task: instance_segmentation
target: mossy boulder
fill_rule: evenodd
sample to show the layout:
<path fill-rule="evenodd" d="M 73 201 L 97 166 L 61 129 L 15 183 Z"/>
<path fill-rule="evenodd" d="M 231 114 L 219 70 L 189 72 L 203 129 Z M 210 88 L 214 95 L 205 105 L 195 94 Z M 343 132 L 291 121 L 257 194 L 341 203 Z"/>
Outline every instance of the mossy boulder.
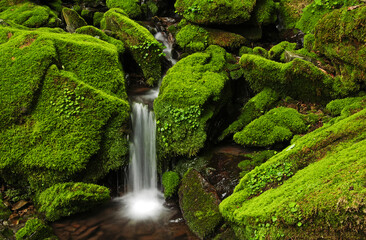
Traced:
<path fill-rule="evenodd" d="M 228 73 L 225 71 L 227 62 L 232 56 L 219 46 L 211 45 L 205 52 L 195 53 L 181 60 L 169 70 L 163 79 L 158 98 L 154 102 L 154 106 L 157 122 L 157 141 L 160 153 L 165 157 L 172 156 L 183 155 L 194 156 L 204 146 L 207 136 L 208 121 L 213 118 L 224 105 L 227 100 L 228 95 L 225 87 L 228 80 Z"/>
<path fill-rule="evenodd" d="M 192 1 L 188 0 L 177 0 L 175 4 L 176 11 L 189 21 L 194 23 L 207 25 L 212 24 L 239 24 L 248 21 L 250 18 L 256 2 L 255 0 L 235 0 L 231 1 L 221 0 L 196 0 Z"/>
<path fill-rule="evenodd" d="M 214 232 L 215 228 L 218 226 L 222 219 L 219 209 L 220 200 L 213 186 L 206 181 L 196 170 L 190 169 L 185 173 L 182 179 L 181 187 L 179 189 L 179 204 L 186 222 L 189 227 L 200 239 L 204 239 Z"/>
<path fill-rule="evenodd" d="M 38 206 L 38 211 L 44 214 L 47 220 L 52 221 L 58 220 L 62 217 L 68 216 L 89 210 L 109 200 L 110 200 L 110 193 L 108 188 L 101 186 L 93 184 L 81 183 L 75 183 L 69 182 L 67 183 L 63 183 L 57 184 L 51 187 L 40 193 L 36 200 Z"/>
<path fill-rule="evenodd" d="M 356 93 L 365 86 L 366 56 L 366 44 L 364 40 L 366 35 L 364 24 L 366 20 L 366 6 L 361 6 L 350 11 L 346 8 L 333 11 L 320 20 L 316 26 L 314 35 L 315 35 L 314 49 L 312 50 L 318 52 L 330 60 L 336 71 L 335 74 L 336 75 L 334 83 L 338 96 L 343 97 Z"/>
<path fill-rule="evenodd" d="M 15 236 L 17 240 L 26 240 L 24 239 L 31 240 L 35 240 L 54 239 L 58 239 L 55 237 L 56 238 L 52 238 L 50 237 L 54 237 L 51 227 L 46 225 L 43 221 L 37 218 L 33 219 L 29 219 L 26 223 L 25 226 L 17 231 Z"/>
<path fill-rule="evenodd" d="M 135 19 L 137 19 L 142 16 L 141 15 L 142 13 L 141 8 L 139 4 L 140 1 L 138 0 L 107 0 L 106 3 L 107 7 L 111 9 L 114 8 L 119 8 L 123 10 L 130 18 Z"/>
<path fill-rule="evenodd" d="M 300 19 L 303 12 L 304 8 L 313 2 L 313 0 L 280 0 L 279 3 L 279 16 L 280 30 L 287 29 L 291 29 L 295 28 L 297 21 Z"/>
<path fill-rule="evenodd" d="M 67 31 L 71 32 L 71 33 L 75 32 L 76 29 L 87 25 L 86 21 L 78 14 L 75 10 L 71 9 L 65 7 L 65 8 L 62 9 L 62 13 L 66 23 L 66 27 Z"/>
<path fill-rule="evenodd" d="M 290 43 L 286 41 L 284 41 L 272 47 L 268 52 L 268 58 L 271 60 L 279 62 L 286 62 L 285 57 L 285 51 L 294 51 L 296 47 L 296 43 Z"/>
<path fill-rule="evenodd" d="M 262 47 L 256 46 L 258 47 L 254 47 L 253 50 L 253 54 L 256 55 L 260 56 L 264 58 L 268 58 L 268 51 Z"/>
<path fill-rule="evenodd" d="M 328 13 L 329 13 L 336 9 L 348 6 L 356 5 L 360 4 L 360 0 L 347 0 L 343 1 L 323 0 L 317 0 L 319 1 L 314 1 L 310 4 L 306 6 L 303 10 L 301 17 L 297 23 L 296 22 L 296 27 L 305 33 L 310 33 L 314 32 L 314 28 L 320 19 Z"/>
<path fill-rule="evenodd" d="M 133 58 L 140 67 L 146 80 L 146 83 L 151 86 L 155 85 L 161 77 L 161 73 L 162 69 L 161 64 L 161 58 L 163 55 L 163 47 L 148 30 L 126 16 L 122 10 L 116 9 L 112 9 L 105 13 L 101 23 L 102 29 L 111 31 L 115 33 L 117 38 L 123 41 L 128 51 L 132 54 Z"/>
<path fill-rule="evenodd" d="M 245 126 L 243 130 L 239 132 L 234 135 L 234 141 L 239 144 L 246 146 L 267 147 L 281 142 L 290 140 L 294 134 L 302 133 L 306 131 L 306 126 L 302 116 L 295 109 L 289 108 L 280 107 L 271 110 L 264 115 L 253 121 L 249 124 Z"/>
<path fill-rule="evenodd" d="M 311 239 L 315 239 L 324 237 L 331 238 L 358 239 L 363 238 L 365 231 L 365 208 L 366 144 L 366 134 L 364 130 L 366 125 L 366 111 L 365 109 L 332 125 L 326 125 L 296 140 L 293 144 L 271 158 L 266 162 L 245 175 L 235 189 L 234 193 L 223 201 L 220 205 L 220 210 L 226 220 L 231 222 L 236 233 L 240 239 L 263 238 L 274 239 L 307 237 Z"/>
<path fill-rule="evenodd" d="M 222 140 L 229 135 L 231 135 L 243 129 L 244 127 L 255 119 L 262 115 L 267 111 L 270 110 L 279 99 L 278 93 L 269 88 L 265 88 L 259 93 L 248 101 L 244 106 L 241 111 L 241 113 L 237 120 L 232 123 L 227 129 L 225 129 L 219 138 L 219 140 Z"/>
<path fill-rule="evenodd" d="M 275 23 L 277 19 L 277 6 L 274 0 L 257 0 L 256 3 L 252 16 L 252 21 L 253 21 L 258 25 L 263 26 Z"/>
<path fill-rule="evenodd" d="M 60 21 L 57 16 L 57 14 L 52 11 L 48 6 L 41 6 L 29 1 L 2 1 L 0 8 L 0 19 L 13 21 L 14 23 L 33 28 L 49 26 L 47 27 L 55 27 L 59 25 Z"/>
<path fill-rule="evenodd" d="M 169 198 L 176 194 L 177 192 L 180 181 L 180 179 L 179 174 L 173 171 L 166 171 L 162 176 L 162 184 L 164 188 L 164 194 L 165 198 Z"/>
<path fill-rule="evenodd" d="M 245 54 L 240 58 L 240 63 L 244 70 L 244 76 L 249 83 L 251 88 L 256 92 L 260 92 L 264 87 L 268 87 L 276 91 L 280 94 L 290 96 L 295 99 L 309 101 L 325 101 L 331 97 L 332 89 L 332 78 L 310 62 L 299 59 L 295 59 L 288 63 L 280 63 L 258 56 L 249 54 Z"/>
<path fill-rule="evenodd" d="M 29 182 L 34 190 L 43 189 L 56 183 L 72 179 L 87 179 L 92 182 L 103 176 L 111 170 L 119 168 L 127 162 L 128 144 L 126 137 L 128 131 L 129 115 L 129 105 L 126 99 L 122 67 L 119 61 L 119 54 L 116 46 L 90 36 L 75 34 L 49 32 L 45 29 L 36 31 L 22 30 L 6 27 L 0 27 L 0 36 L 4 36 L 0 49 L 0 74 L 2 78 L 0 85 L 0 127 L 0 138 L 2 143 L 0 147 L 0 163 L 1 175 L 8 183 L 17 185 L 19 181 L 24 180 Z"/>
<path fill-rule="evenodd" d="M 356 111 L 365 107 L 366 107 L 366 98 L 365 96 L 363 97 L 350 97 L 342 99 L 337 99 L 332 101 L 326 105 L 326 109 L 334 116 L 338 116 L 340 115 L 348 117 L 350 115 L 352 115 L 352 111 L 354 110 Z"/>
<path fill-rule="evenodd" d="M 249 43 L 243 36 L 233 33 L 221 30 L 201 27 L 197 25 L 188 24 L 180 30 L 176 36 L 176 43 L 185 51 L 191 53 L 204 50 L 210 45 L 217 45 L 230 50 L 238 49 L 242 45 Z"/>

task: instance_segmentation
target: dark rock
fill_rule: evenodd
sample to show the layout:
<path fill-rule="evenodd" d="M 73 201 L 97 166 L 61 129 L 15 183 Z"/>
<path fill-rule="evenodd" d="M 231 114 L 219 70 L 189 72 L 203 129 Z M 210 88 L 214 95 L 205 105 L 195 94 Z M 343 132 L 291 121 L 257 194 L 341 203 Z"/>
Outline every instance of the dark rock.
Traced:
<path fill-rule="evenodd" d="M 66 30 L 72 33 L 75 32 L 76 29 L 87 25 L 87 24 L 83 18 L 75 11 L 71 9 L 67 8 L 63 8 L 62 11 L 63 16 L 67 25 L 66 28 Z"/>

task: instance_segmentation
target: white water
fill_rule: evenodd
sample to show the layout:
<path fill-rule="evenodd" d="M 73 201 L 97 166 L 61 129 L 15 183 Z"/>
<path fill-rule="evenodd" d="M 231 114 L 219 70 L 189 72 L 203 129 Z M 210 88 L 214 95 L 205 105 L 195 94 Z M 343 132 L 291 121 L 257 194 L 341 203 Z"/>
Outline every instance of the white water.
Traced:
<path fill-rule="evenodd" d="M 160 82 L 158 87 L 150 90 L 141 95 L 135 97 L 137 102 L 132 102 L 132 136 L 130 136 L 130 164 L 128 174 L 128 193 L 122 199 L 125 207 L 122 210 L 125 217 L 135 220 L 156 219 L 168 211 L 163 205 L 164 201 L 164 197 L 157 187 L 156 151 L 156 124 L 154 112 L 149 109 L 145 102 L 152 102 L 158 97 Z M 172 46 L 163 33 L 158 33 L 154 36 L 158 41 L 162 42 L 165 46 L 164 52 L 168 60 L 174 65 L 177 61 L 172 58 Z"/>

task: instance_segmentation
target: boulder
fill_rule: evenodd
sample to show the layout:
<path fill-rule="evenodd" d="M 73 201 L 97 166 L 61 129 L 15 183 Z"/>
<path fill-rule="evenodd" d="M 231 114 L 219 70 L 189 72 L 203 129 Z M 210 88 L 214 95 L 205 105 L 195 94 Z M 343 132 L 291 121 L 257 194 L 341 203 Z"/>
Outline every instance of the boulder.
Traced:
<path fill-rule="evenodd" d="M 63 8 L 62 11 L 63 16 L 65 20 L 67 26 L 66 27 L 67 31 L 72 33 L 75 32 L 76 29 L 87 25 L 86 21 L 78 14 L 75 10 L 67 8 Z"/>

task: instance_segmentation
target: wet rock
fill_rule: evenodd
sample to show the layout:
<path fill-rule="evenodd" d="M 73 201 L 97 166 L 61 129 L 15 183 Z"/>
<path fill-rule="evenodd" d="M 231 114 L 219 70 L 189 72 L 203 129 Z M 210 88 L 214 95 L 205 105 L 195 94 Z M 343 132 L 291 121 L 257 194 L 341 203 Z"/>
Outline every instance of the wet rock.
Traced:
<path fill-rule="evenodd" d="M 189 227 L 198 237 L 202 239 L 210 235 L 214 231 L 221 221 L 222 218 L 218 208 L 220 200 L 213 186 L 206 181 L 201 175 L 200 173 L 193 169 L 189 169 L 183 178 L 179 192 L 179 203 L 184 217 Z"/>
<path fill-rule="evenodd" d="M 75 32 L 76 29 L 87 25 L 86 21 L 75 11 L 71 9 L 67 8 L 63 8 L 62 11 L 63 16 L 65 20 L 67 27 L 66 25 L 66 30 L 72 33 Z"/>

